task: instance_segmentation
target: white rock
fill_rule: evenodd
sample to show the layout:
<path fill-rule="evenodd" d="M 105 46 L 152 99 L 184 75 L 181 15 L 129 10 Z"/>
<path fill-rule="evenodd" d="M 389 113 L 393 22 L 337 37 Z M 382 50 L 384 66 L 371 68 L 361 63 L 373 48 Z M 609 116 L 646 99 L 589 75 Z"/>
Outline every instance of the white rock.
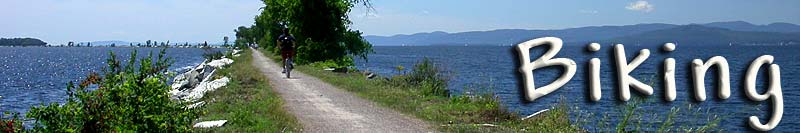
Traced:
<path fill-rule="evenodd" d="M 205 121 L 194 124 L 194 126 L 192 127 L 199 128 L 205 128 L 220 127 L 224 125 L 227 121 L 228 120 L 218 120 L 216 121 Z"/>
<path fill-rule="evenodd" d="M 202 102 L 195 103 L 188 106 L 189 110 L 190 109 L 203 106 L 205 103 L 204 101 L 200 101 Z"/>
<path fill-rule="evenodd" d="M 223 66 L 228 65 L 233 63 L 233 60 L 231 59 L 225 58 L 221 58 L 223 59 L 213 60 L 210 62 L 206 64 L 206 65 L 218 68 L 222 68 Z"/>
<path fill-rule="evenodd" d="M 478 126 L 489 127 L 497 127 L 497 125 L 491 124 L 478 124 Z"/>
<path fill-rule="evenodd" d="M 189 91 L 184 98 L 180 98 L 185 100 L 186 101 L 193 102 L 198 100 L 204 96 L 206 92 L 215 90 L 226 85 L 231 80 L 227 77 L 224 77 L 222 78 L 207 82 L 201 82 L 198 86 L 193 89 L 189 90 Z"/>
<path fill-rule="evenodd" d="M 232 52 L 232 54 L 239 54 L 242 50 L 233 49 Z"/>
<path fill-rule="evenodd" d="M 525 120 L 533 117 L 539 115 L 539 114 L 550 110 L 551 109 L 543 109 L 545 110 L 541 110 L 532 114 L 521 119 L 521 120 Z"/>

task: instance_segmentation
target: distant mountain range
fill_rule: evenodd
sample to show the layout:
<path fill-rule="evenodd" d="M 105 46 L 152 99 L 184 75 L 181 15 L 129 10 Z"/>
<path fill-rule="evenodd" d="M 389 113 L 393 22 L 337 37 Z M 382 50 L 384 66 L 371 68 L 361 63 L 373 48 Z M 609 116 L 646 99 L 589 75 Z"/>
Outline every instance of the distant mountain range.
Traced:
<path fill-rule="evenodd" d="M 510 45 L 535 38 L 549 36 L 559 37 L 568 44 L 577 43 L 599 42 L 608 43 L 620 43 L 627 44 L 631 43 L 659 45 L 666 42 L 677 42 L 685 44 L 726 44 L 734 43 L 738 44 L 759 43 L 800 43 L 800 25 L 785 23 L 776 23 L 765 25 L 756 25 L 741 21 L 718 22 L 703 24 L 678 25 L 670 24 L 642 24 L 618 26 L 597 26 L 552 30 L 499 29 L 500 30 L 451 33 L 441 32 L 419 33 L 408 35 L 380 36 L 363 36 L 375 46 L 398 46 L 405 45 L 409 46 L 420 45 Z"/>
<path fill-rule="evenodd" d="M 666 29 L 657 30 L 645 32 L 634 35 L 613 38 L 597 42 L 610 43 L 635 44 L 650 45 L 660 45 L 669 42 L 685 44 L 720 45 L 727 45 L 734 44 L 739 45 L 762 44 L 798 43 L 800 43 L 800 32 L 777 32 L 755 31 L 731 30 L 733 29 L 719 28 L 692 24 Z M 760 31 L 765 29 L 756 29 Z"/>

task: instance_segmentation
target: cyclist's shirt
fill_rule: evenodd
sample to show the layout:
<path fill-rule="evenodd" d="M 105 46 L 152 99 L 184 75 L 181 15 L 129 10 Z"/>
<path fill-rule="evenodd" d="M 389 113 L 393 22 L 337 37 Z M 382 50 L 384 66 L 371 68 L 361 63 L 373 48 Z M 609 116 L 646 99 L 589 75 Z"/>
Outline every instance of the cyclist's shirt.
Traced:
<path fill-rule="evenodd" d="M 284 35 L 286 34 L 279 36 L 278 40 L 282 43 L 282 47 L 281 50 L 283 51 L 287 51 L 294 50 L 292 43 L 296 40 L 290 35 Z"/>

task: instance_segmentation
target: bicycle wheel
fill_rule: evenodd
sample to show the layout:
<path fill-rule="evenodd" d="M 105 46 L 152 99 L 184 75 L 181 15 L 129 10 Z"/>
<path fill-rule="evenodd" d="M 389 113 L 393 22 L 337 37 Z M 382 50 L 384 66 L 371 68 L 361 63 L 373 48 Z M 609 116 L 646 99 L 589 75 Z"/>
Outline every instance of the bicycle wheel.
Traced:
<path fill-rule="evenodd" d="M 292 60 L 287 58 L 285 62 L 284 69 L 286 71 L 285 75 L 286 73 L 286 77 L 287 79 L 290 78 L 292 66 L 291 67 L 292 63 Z"/>

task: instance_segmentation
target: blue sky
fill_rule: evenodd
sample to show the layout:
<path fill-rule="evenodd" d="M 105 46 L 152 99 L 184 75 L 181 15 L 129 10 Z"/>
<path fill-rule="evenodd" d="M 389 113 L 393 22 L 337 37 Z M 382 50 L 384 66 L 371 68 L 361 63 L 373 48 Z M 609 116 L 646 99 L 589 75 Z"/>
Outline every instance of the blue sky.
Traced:
<path fill-rule="evenodd" d="M 643 1 L 633 0 L 560 0 L 556 1 L 528 0 L 372 0 L 375 10 L 368 10 L 358 5 L 350 14 L 350 18 L 354 22 L 351 28 L 360 30 L 367 35 L 390 35 L 437 31 L 456 32 L 501 29 L 558 29 L 588 26 L 611 25 L 625 25 L 643 23 L 659 23 L 682 24 L 740 20 L 758 24 L 767 24 L 775 22 L 786 22 L 800 24 L 800 1 L 794 0 L 650 0 Z M 223 36 L 233 36 L 233 29 L 241 25 L 251 25 L 259 7 L 263 6 L 259 0 L 1 0 L 0 5 L 0 37 L 37 37 L 53 44 L 65 43 L 71 41 L 124 40 L 124 41 L 167 40 L 174 42 L 200 42 L 204 41 L 220 42 Z"/>

